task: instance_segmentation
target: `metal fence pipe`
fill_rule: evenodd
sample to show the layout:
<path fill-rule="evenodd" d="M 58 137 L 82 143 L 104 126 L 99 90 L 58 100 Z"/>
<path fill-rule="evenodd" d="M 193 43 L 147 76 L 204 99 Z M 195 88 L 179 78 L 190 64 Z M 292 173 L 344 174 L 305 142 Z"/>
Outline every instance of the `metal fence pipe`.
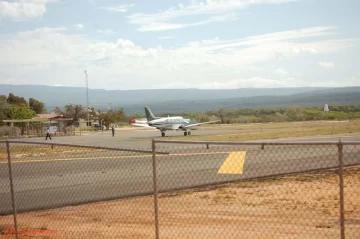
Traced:
<path fill-rule="evenodd" d="M 341 141 L 341 144 L 344 145 L 360 145 L 360 141 Z"/>
<path fill-rule="evenodd" d="M 344 187 L 343 168 L 343 146 L 340 140 L 339 139 L 338 147 L 338 151 L 339 169 L 339 178 L 340 196 L 340 227 L 341 239 L 345 239 L 345 235 L 344 214 Z"/>
<path fill-rule="evenodd" d="M 101 150 L 101 149 L 105 150 L 118 151 L 132 152 L 143 153 L 151 154 L 153 152 L 150 150 L 146 150 L 127 148 L 116 148 L 99 146 L 83 145 L 72 144 L 56 143 L 39 142 L 29 141 L 12 141 L 13 144 L 18 144 L 37 145 L 45 145 L 53 147 L 55 146 L 70 147 L 86 148 L 95 149 Z M 169 152 L 155 152 L 158 154 L 169 154 Z M 4 142 L 5 143 L 8 141 L 0 141 L 0 143 Z"/>
<path fill-rule="evenodd" d="M 275 146 L 276 145 L 337 145 L 339 141 L 304 141 L 280 142 L 282 141 L 276 142 L 269 142 L 259 141 L 257 142 L 245 141 L 198 141 L 166 140 L 155 140 L 156 143 L 167 144 L 197 144 L 201 145 L 205 144 L 214 145 L 271 145 Z M 359 141 L 350 142 L 352 141 L 347 141 L 342 143 L 343 145 L 347 144 L 352 145 L 360 145 Z"/>
<path fill-rule="evenodd" d="M 10 151 L 10 146 L 8 140 L 6 143 L 8 159 L 9 174 L 10 182 L 11 197 L 13 210 L 14 221 L 15 231 L 16 239 L 18 239 L 18 232 L 17 217 L 17 213 L 15 200 L 14 191 L 13 181 L 12 170 L 11 158 Z"/>
<path fill-rule="evenodd" d="M 154 206 L 155 224 L 155 238 L 158 239 L 159 239 L 159 234 L 158 215 L 158 190 L 157 179 L 157 175 L 156 156 L 156 147 L 154 139 L 152 142 L 152 152 L 153 170 L 153 178 L 154 196 Z"/>

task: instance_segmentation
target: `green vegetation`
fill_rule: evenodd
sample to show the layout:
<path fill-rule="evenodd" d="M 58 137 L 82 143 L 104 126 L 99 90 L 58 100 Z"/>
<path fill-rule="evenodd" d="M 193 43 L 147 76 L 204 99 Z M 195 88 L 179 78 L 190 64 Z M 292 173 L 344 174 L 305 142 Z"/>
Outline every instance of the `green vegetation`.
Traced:
<path fill-rule="evenodd" d="M 13 127 L 5 125 L 6 126 L 0 126 L 0 137 L 7 136 L 19 135 L 21 131 L 22 130 L 18 127 Z"/>
<path fill-rule="evenodd" d="M 42 114 L 46 113 L 45 106 L 45 104 L 44 103 L 37 100 L 33 98 L 30 98 L 29 101 L 29 107 L 38 114 Z"/>
<path fill-rule="evenodd" d="M 110 110 L 106 112 L 97 111 L 100 113 L 97 115 L 97 119 L 100 121 L 103 121 L 104 125 L 108 128 L 111 126 L 109 125 L 115 122 L 119 122 L 125 118 L 125 112 L 121 109 L 119 110 Z"/>
<path fill-rule="evenodd" d="M 330 105 L 346 105 L 359 104 L 360 100 L 360 87 L 353 86 L 351 87 L 324 87 L 262 88 L 220 89 L 163 89 L 117 90 L 89 89 L 89 98 L 91 103 L 96 105 L 97 108 L 103 111 L 108 111 L 108 104 L 111 103 L 113 109 L 123 108 L 127 114 L 133 114 L 138 113 L 143 114 L 145 105 L 149 105 L 155 114 L 170 112 L 179 114 L 183 112 L 200 112 L 217 109 L 247 109 L 287 108 L 291 105 L 298 105 L 302 107 L 322 107 L 326 102 Z M 28 98 L 36 96 L 37 99 L 46 103 L 48 112 L 53 110 L 53 105 L 60 106 L 64 106 L 69 103 L 76 103 L 84 102 L 86 89 L 82 87 L 66 87 L 52 86 L 30 85 L 0 85 L 0 95 L 12 93 Z"/>
<path fill-rule="evenodd" d="M 202 122 L 220 119 L 222 124 L 256 123 L 281 122 L 299 122 L 325 120 L 327 121 L 338 120 L 343 120 L 352 121 L 356 119 L 360 119 L 360 105 L 329 105 L 329 112 L 324 112 L 323 108 L 315 107 L 303 107 L 299 105 L 295 105 L 282 108 L 265 108 L 261 109 L 247 108 L 228 109 L 222 108 L 214 110 L 208 110 L 177 113 L 179 108 L 175 107 L 172 112 L 159 113 L 153 112 L 158 116 L 168 116 L 181 115 L 185 117 L 198 122 Z M 29 119 L 41 113 L 46 113 L 45 104 L 31 97 L 28 102 L 23 98 L 10 93 L 8 96 L 0 95 L 0 126 L 4 125 L 3 119 Z M 89 120 L 101 122 L 108 128 L 113 124 L 117 124 L 121 126 L 128 126 L 128 120 L 132 118 L 145 118 L 145 114 L 129 114 L 124 111 L 124 108 L 103 111 L 99 109 L 92 108 L 91 112 L 89 112 Z M 69 103 L 62 109 L 57 107 L 52 111 L 74 119 L 66 124 L 77 126 L 79 119 L 87 119 L 87 113 L 83 106 Z M 276 134 L 268 132 L 263 135 L 269 138 L 283 137 L 282 131 L 278 130 Z M 0 136 L 8 135 L 11 132 L 5 128 L 0 130 Z M 239 140 L 244 138 L 257 139 L 256 135 L 248 136 L 234 137 Z M 316 132 L 305 131 L 301 134 L 308 135 L 312 135 Z M 338 127 L 337 132 L 345 132 L 347 129 Z M 319 128 L 319 131 L 329 132 L 329 129 Z M 23 124 L 19 123 L 14 125 L 23 128 Z M 225 135 L 224 138 L 230 138 Z M 333 132 L 335 130 L 330 127 Z M 297 133 L 293 132 L 293 135 Z"/>
<path fill-rule="evenodd" d="M 322 108 L 318 108 L 314 107 L 310 108 L 305 108 L 298 106 L 290 106 L 286 108 L 253 109 L 219 109 L 215 111 L 195 112 L 185 112 L 181 114 L 182 116 L 196 120 L 198 122 L 203 122 L 216 119 L 220 119 L 222 124 L 247 123 L 256 123 L 279 122 L 305 121 L 322 120 L 350 120 L 360 118 L 360 105 L 345 105 L 343 106 L 329 106 L 330 112 L 324 112 Z M 176 115 L 180 114 L 168 113 L 159 114 L 159 116 Z M 143 115 L 136 115 L 142 117 L 146 117 Z"/>
<path fill-rule="evenodd" d="M 10 119 L 29 119 L 33 117 L 37 114 L 46 112 L 44 107 L 44 103 L 43 103 L 32 98 L 29 99 L 29 103 L 22 97 L 17 96 L 11 93 L 8 96 L 4 95 L 0 95 L 0 126 L 4 125 L 4 124 L 3 120 Z"/>
<path fill-rule="evenodd" d="M 46 112 L 44 103 L 41 102 L 33 98 L 29 98 L 29 103 L 22 97 L 17 96 L 12 93 L 11 92 L 8 96 L 4 95 L 0 95 L 0 137 L 7 136 L 11 136 L 18 135 L 24 132 L 24 123 L 14 123 L 14 128 L 5 125 L 5 122 L 2 120 L 15 119 L 30 119 L 34 117 L 38 114 Z M 32 125 L 33 123 L 28 124 Z"/>
<path fill-rule="evenodd" d="M 36 112 L 32 110 L 29 106 L 9 105 L 8 110 L 8 118 L 11 119 L 30 119 L 36 116 Z"/>
<path fill-rule="evenodd" d="M 111 110 L 105 111 L 97 110 L 93 107 L 89 113 L 89 120 L 92 121 L 96 121 L 100 122 L 102 121 L 104 126 L 105 125 L 108 129 L 110 126 L 110 124 L 119 122 L 125 118 L 125 113 L 122 108 L 117 110 Z M 67 123 L 70 125 L 76 125 L 80 118 L 81 119 L 87 119 L 87 114 L 86 109 L 85 111 L 81 105 L 79 105 L 68 104 L 63 108 L 65 109 L 61 109 L 58 107 L 55 108 L 54 111 L 55 112 L 69 118 L 73 118 L 73 120 Z M 83 129 L 86 130 L 90 130 L 88 129 Z"/>
<path fill-rule="evenodd" d="M 13 136 L 20 133 L 20 129 L 22 134 L 24 133 L 25 123 L 14 123 L 15 129 L 5 125 L 4 120 L 13 119 L 30 119 L 34 117 L 38 114 L 46 113 L 45 104 L 33 98 L 30 98 L 28 103 L 24 97 L 20 97 L 10 93 L 8 96 L 4 95 L 0 95 L 0 137 L 7 136 Z M 93 109 L 89 114 L 89 120 L 101 122 L 109 129 L 110 124 L 120 122 L 124 123 L 125 113 L 122 108 L 117 110 L 102 111 Z M 80 119 L 87 119 L 87 113 L 81 105 L 76 105 L 68 103 L 63 109 L 56 107 L 53 111 L 56 113 L 63 115 L 68 118 L 74 118 L 69 122 L 65 122 L 69 125 L 77 125 Z M 34 123 L 30 121 L 29 126 L 32 126 Z"/>

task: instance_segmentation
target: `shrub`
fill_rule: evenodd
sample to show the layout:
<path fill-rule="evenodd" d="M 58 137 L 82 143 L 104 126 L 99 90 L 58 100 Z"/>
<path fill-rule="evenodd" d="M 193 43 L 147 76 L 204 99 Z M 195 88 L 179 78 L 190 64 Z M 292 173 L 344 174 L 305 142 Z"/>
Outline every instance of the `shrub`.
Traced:
<path fill-rule="evenodd" d="M 13 137 L 17 135 L 20 135 L 21 131 L 20 128 L 16 127 L 6 126 L 1 126 L 0 129 L 0 137 L 7 136 Z"/>

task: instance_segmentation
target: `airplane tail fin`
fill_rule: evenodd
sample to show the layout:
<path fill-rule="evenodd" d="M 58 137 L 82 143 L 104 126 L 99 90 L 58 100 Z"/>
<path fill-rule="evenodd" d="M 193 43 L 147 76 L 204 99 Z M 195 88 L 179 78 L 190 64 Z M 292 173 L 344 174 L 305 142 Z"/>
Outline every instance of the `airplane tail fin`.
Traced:
<path fill-rule="evenodd" d="M 157 118 L 158 117 L 155 117 L 149 108 L 150 107 L 145 106 L 145 111 L 147 120 L 150 121 L 151 121 Z"/>

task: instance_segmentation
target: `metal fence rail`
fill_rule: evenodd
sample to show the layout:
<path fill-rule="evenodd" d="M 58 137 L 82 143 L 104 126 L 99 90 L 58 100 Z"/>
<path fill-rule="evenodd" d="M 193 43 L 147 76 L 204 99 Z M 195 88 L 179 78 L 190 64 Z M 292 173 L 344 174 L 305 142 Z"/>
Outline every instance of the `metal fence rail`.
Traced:
<path fill-rule="evenodd" d="M 116 238 L 120 236 L 141 238 L 360 238 L 360 188 L 358 184 L 360 177 L 360 142 L 214 142 L 208 141 L 200 142 L 153 140 L 151 150 L 145 149 L 111 148 L 80 145 L 19 141 L 0 141 L 0 238 L 20 238 L 40 233 L 50 238 Z"/>

